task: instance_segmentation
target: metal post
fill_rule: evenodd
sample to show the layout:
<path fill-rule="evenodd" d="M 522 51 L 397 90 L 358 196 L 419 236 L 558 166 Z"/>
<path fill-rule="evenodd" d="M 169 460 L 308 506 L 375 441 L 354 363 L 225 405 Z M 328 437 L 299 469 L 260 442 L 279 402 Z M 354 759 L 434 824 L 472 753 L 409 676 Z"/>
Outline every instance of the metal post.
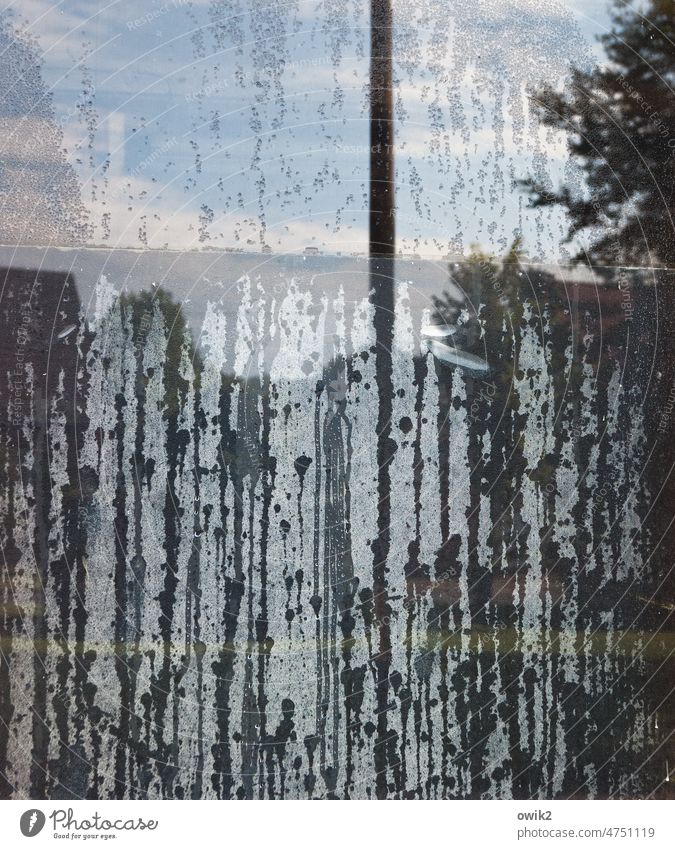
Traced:
<path fill-rule="evenodd" d="M 370 297 L 374 312 L 376 382 L 378 391 L 377 454 L 378 472 L 378 533 L 372 544 L 373 562 L 373 600 L 378 629 L 377 647 L 373 659 L 376 670 L 378 723 L 374 750 L 377 779 L 375 791 L 377 798 L 386 798 L 390 737 L 387 720 L 390 701 L 391 634 L 388 622 L 391 614 L 386 575 L 390 547 L 391 497 L 390 465 L 396 448 L 391 436 L 392 401 L 393 397 L 392 356 L 394 305 L 395 219 L 394 178 L 392 62 L 392 15 L 391 0 L 371 0 L 370 150 L 370 225 L 369 229 Z"/>

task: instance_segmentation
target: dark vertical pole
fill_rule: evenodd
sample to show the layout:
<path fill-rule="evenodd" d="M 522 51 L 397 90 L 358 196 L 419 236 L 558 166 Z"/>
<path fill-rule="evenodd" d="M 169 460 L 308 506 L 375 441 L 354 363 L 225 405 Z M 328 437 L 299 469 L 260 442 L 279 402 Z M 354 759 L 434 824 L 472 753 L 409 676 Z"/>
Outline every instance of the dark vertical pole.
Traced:
<path fill-rule="evenodd" d="M 391 425 L 393 390 L 392 367 L 392 349 L 394 322 L 394 271 L 395 225 L 392 64 L 392 15 L 391 0 L 371 0 L 370 150 L 370 296 L 374 309 L 376 379 L 378 395 L 377 448 L 378 477 L 377 536 L 372 544 L 373 562 L 373 602 L 377 626 L 377 648 L 373 660 L 376 671 L 377 731 L 374 748 L 377 798 L 386 798 L 389 792 L 390 765 L 398 759 L 394 736 L 388 731 L 388 714 L 390 698 L 391 633 L 388 622 L 391 613 L 386 576 L 390 548 L 391 490 L 390 467 L 396 448 L 391 435 Z"/>
<path fill-rule="evenodd" d="M 370 191 L 369 204 L 370 224 L 369 228 L 370 256 L 393 256 L 395 243 L 395 205 L 393 132 L 392 11 L 391 0 L 371 0 L 371 55 L 370 78 Z"/>

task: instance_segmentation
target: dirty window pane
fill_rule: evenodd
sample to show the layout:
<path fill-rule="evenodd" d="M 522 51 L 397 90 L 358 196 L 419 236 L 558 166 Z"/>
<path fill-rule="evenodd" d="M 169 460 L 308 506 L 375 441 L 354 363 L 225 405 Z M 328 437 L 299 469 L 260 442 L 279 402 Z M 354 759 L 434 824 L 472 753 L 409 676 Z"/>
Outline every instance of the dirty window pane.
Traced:
<path fill-rule="evenodd" d="M 613 27 L 611 11 L 573 2 L 446 3 L 396 0 L 391 5 L 396 259 L 369 259 L 372 4 L 359 0 L 276 3 L 229 0 L 66 7 L 31 0 L 0 18 L 0 198 L 0 338 L 2 566 L 0 589 L 0 798 L 648 798 L 668 796 L 672 763 L 672 482 L 672 224 L 662 176 L 672 164 L 672 105 L 658 86 L 674 74 L 663 22 L 624 21 L 623 39 L 595 40 Z"/>

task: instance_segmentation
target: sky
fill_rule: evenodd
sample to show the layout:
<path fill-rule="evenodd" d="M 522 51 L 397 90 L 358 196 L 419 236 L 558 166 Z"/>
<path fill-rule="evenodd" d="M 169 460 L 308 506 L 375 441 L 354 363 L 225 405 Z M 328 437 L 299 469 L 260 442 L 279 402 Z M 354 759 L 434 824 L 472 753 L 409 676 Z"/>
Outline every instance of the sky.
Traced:
<path fill-rule="evenodd" d="M 255 0 L 156 0 L 145 5 L 122 0 L 93 7 L 90 2 L 26 0 L 6 24 L 33 40 L 66 159 L 77 176 L 89 224 L 87 240 L 93 245 L 187 249 L 226 248 L 250 251 L 298 252 L 311 244 L 326 253 L 364 252 L 367 247 L 368 110 L 368 9 L 363 0 L 297 0 L 289 3 Z M 514 182 L 533 173 L 553 185 L 575 176 L 562 137 L 538 126 L 529 111 L 528 94 L 545 82 L 563 86 L 570 62 L 586 68 L 603 58 L 595 37 L 609 26 L 607 3 L 596 0 L 477 0 L 471 4 L 433 0 L 394 0 L 396 104 L 395 144 L 398 248 L 404 253 L 435 257 L 467 253 L 473 244 L 500 254 L 521 234 L 529 256 L 547 261 L 565 260 L 563 213 L 531 211 Z"/>

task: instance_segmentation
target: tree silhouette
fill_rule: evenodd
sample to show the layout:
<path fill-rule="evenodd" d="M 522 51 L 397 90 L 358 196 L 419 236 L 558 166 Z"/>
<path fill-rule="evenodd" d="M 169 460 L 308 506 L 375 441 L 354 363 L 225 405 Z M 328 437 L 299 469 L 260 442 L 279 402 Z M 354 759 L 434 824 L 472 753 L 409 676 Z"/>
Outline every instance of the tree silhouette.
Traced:
<path fill-rule="evenodd" d="M 541 124 L 567 133 L 568 152 L 584 179 L 576 186 L 571 181 L 553 192 L 533 177 L 522 181 L 530 196 L 531 208 L 561 204 L 571 219 L 566 241 L 576 238 L 588 245 L 578 252 L 577 259 L 603 264 L 675 265 L 675 6 L 675 0 L 647 0 L 640 11 L 619 0 L 615 0 L 612 30 L 601 38 L 608 62 L 588 72 L 573 67 L 570 82 L 562 92 L 544 86 L 532 99 Z"/>

